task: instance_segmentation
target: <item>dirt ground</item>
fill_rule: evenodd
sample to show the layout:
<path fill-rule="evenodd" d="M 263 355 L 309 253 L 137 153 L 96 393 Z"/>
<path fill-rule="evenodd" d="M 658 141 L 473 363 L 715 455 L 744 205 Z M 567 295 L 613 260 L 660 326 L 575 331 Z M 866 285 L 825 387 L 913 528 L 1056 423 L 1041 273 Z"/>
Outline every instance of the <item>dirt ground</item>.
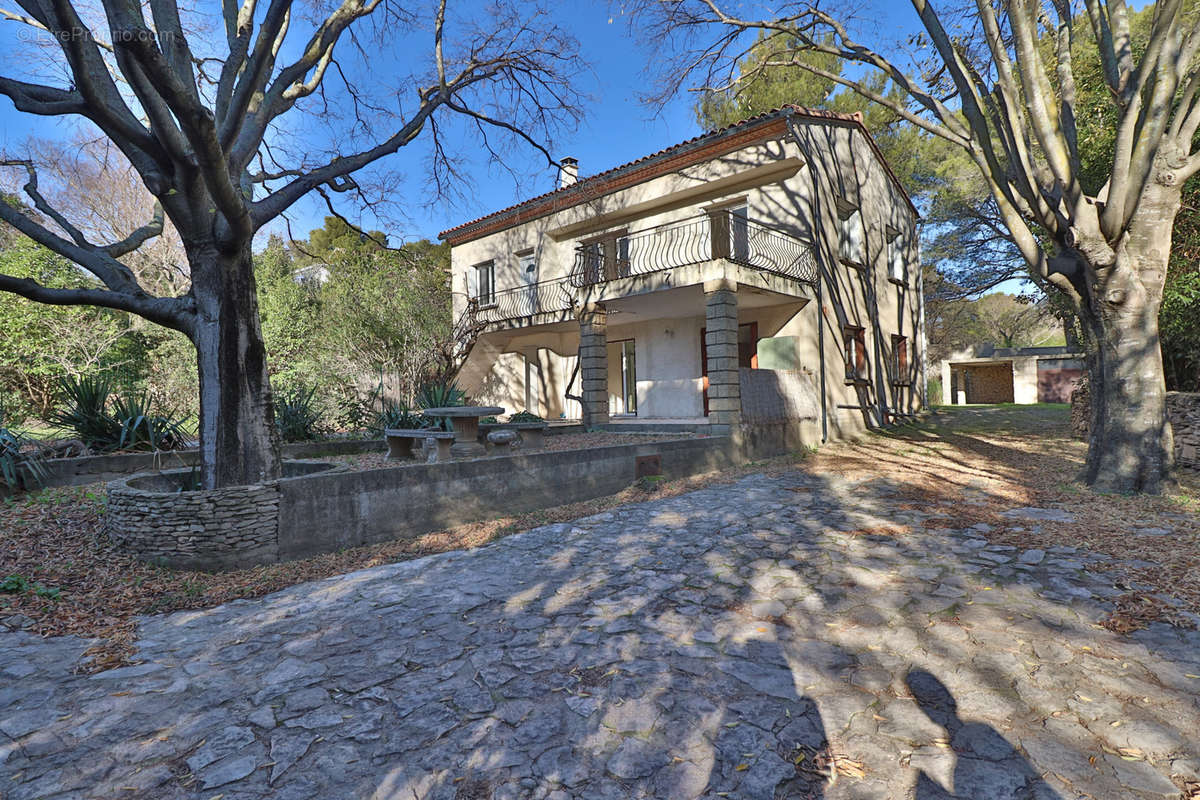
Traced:
<path fill-rule="evenodd" d="M 1153 618 L 1188 626 L 1191 620 L 1179 611 L 1200 612 L 1200 481 L 1195 474 L 1181 475 L 1179 490 L 1157 497 L 1096 494 L 1075 481 L 1085 455 L 1085 444 L 1069 436 L 1066 406 L 943 408 L 916 424 L 824 447 L 817 454 L 784 457 L 685 480 L 636 484 L 616 495 L 512 517 L 502 517 L 398 542 L 362 547 L 293 562 L 216 574 L 167 570 L 118 554 L 102 533 L 103 485 L 52 488 L 0 503 L 0 624 L 48 635 L 74 634 L 98 638 L 88 669 L 105 669 L 128 661 L 136 615 L 215 606 L 236 598 L 259 596 L 297 583 L 446 550 L 478 547 L 507 534 L 550 522 L 567 521 L 625 503 L 675 494 L 756 472 L 798 469 L 839 475 L 851 480 L 879 477 L 898 485 L 912 506 L 937 513 L 930 526 L 959 528 L 986 523 L 986 538 L 1026 548 L 1067 544 L 1134 560 L 1127 589 L 1108 625 L 1115 631 L 1132 630 Z M 1077 517 L 1077 524 L 1036 526 L 1001 516 L 1004 511 L 1025 506 L 1065 508 Z M 1146 528 L 1169 531 L 1159 535 L 1138 535 Z M 960 502 L 968 493 L 976 503 Z"/>

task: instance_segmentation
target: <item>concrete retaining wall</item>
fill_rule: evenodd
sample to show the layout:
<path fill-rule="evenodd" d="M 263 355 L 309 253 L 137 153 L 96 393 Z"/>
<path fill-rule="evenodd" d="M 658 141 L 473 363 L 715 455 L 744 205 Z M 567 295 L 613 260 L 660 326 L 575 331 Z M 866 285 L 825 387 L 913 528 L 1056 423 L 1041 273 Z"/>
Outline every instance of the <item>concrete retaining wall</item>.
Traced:
<path fill-rule="evenodd" d="M 114 480 L 120 477 L 153 470 L 167 470 L 190 467 L 199 463 L 199 451 L 194 449 L 153 453 L 124 453 L 46 460 L 47 473 L 44 486 L 67 486 Z M 386 445 L 383 439 L 345 440 L 288 443 L 282 446 L 281 452 L 284 459 L 305 459 L 370 452 L 386 452 Z"/>
<path fill-rule="evenodd" d="M 541 452 L 432 464 L 412 464 L 360 471 L 309 462 L 286 462 L 286 474 L 322 470 L 266 484 L 196 492 L 172 491 L 185 469 L 123 478 L 109 483 L 106 530 L 125 552 L 175 568 L 216 570 L 298 558 L 360 545 L 412 537 L 451 526 L 609 495 L 628 487 L 637 477 L 639 459 L 649 458 L 666 478 L 677 478 L 731 466 L 747 451 L 766 453 L 776 450 L 787 437 L 767 436 L 745 450 L 730 435 L 553 452 Z"/>
<path fill-rule="evenodd" d="M 283 486 L 279 528 L 279 555 L 283 560 L 365 544 L 411 537 L 452 526 L 605 496 L 622 490 L 634 482 L 638 457 L 659 455 L 664 477 L 682 477 L 728 466 L 736 462 L 736 450 L 729 436 L 520 455 L 319 475 Z"/>

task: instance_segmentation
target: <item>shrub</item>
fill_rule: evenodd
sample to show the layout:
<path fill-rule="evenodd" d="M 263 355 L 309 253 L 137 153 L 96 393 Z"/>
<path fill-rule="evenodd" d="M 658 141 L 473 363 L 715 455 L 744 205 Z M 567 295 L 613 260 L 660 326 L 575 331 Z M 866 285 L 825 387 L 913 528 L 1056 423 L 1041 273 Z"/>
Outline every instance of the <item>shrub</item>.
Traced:
<path fill-rule="evenodd" d="M 546 421 L 540 416 L 527 410 L 523 410 L 514 414 L 509 417 L 509 422 L 516 423 L 543 422 Z"/>
<path fill-rule="evenodd" d="M 0 482 L 6 485 L 10 490 L 14 490 L 31 481 L 40 485 L 45 481 L 46 469 L 42 459 L 38 453 L 30 448 L 33 443 L 23 434 L 5 427 L 4 414 L 0 410 Z"/>
<path fill-rule="evenodd" d="M 186 418 L 154 413 L 153 404 L 148 394 L 111 396 L 111 385 L 106 377 L 91 377 L 77 379 L 66 377 L 60 383 L 66 406 L 52 416 L 51 421 L 72 431 L 90 449 L 98 451 L 127 450 L 170 450 L 186 446 Z"/>
<path fill-rule="evenodd" d="M 315 401 L 316 387 L 306 388 L 302 384 L 291 388 L 279 390 L 275 393 L 274 406 L 275 424 L 284 442 L 310 441 L 318 438 L 323 431 L 321 424 L 321 413 Z"/>

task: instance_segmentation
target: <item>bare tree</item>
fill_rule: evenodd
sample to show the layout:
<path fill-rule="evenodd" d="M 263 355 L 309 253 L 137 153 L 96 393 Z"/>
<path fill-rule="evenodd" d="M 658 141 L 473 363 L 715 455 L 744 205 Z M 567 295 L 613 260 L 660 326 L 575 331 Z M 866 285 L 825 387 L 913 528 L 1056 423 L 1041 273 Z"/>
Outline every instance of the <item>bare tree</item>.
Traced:
<path fill-rule="evenodd" d="M 1086 481 L 1099 489 L 1159 492 L 1170 478 L 1173 454 L 1157 325 L 1173 228 L 1184 182 L 1200 169 L 1195 135 L 1200 124 L 1200 33 L 1193 8 L 1178 0 L 1156 2 L 1144 48 L 1131 34 L 1131 14 L 1123 0 L 974 0 L 965 8 L 936 9 L 928 0 L 911 0 L 923 32 L 910 42 L 920 51 L 909 66 L 853 39 L 845 20 L 812 3 L 792 4 L 771 19 L 742 19 L 717 0 L 644 0 L 640 25 L 661 45 L 667 41 L 678 58 L 670 64 L 666 92 L 697 81 L 710 90 L 734 90 L 754 73 L 736 73 L 735 64 L 756 37 L 779 43 L 761 69 L 794 66 L 822 75 L 965 151 L 989 189 L 1007 234 L 1039 284 L 1053 286 L 1067 299 L 1085 330 L 1093 404 Z M 1090 194 L 1083 187 L 1077 119 L 1077 90 L 1073 59 L 1083 47 L 1098 48 L 1103 77 L 1117 117 L 1116 144 L 1103 188 Z M 883 74 L 904 91 L 903 102 L 871 90 L 869 82 L 822 69 L 817 60 L 796 57 L 798 50 L 828 54 L 856 64 L 869 76 Z"/>
<path fill-rule="evenodd" d="M 180 6 L 175 0 L 99 0 L 104 16 L 89 27 L 87 10 L 67 0 L 15 0 L 21 11 L 2 10 L 4 17 L 26 24 L 54 45 L 39 50 L 54 56 L 38 74 L 13 77 L 23 66 L 10 58 L 0 89 L 22 113 L 86 120 L 120 152 L 157 203 L 149 220 L 115 239 L 98 240 L 73 221 L 71 209 L 55 206 L 39 188 L 38 164 L 27 154 L 5 157 L 0 164 L 24 171 L 31 211 L 0 203 L 0 220 L 96 276 L 103 287 L 63 290 L 0 274 L 0 289 L 50 304 L 87 304 L 122 309 L 186 334 L 197 349 L 200 384 L 200 433 L 205 487 L 271 480 L 281 473 L 252 269 L 251 244 L 255 233 L 311 192 L 330 202 L 338 192 L 372 203 L 354 174 L 430 132 L 435 177 L 443 186 L 457 179 L 438 129 L 449 112 L 469 122 L 489 151 L 489 131 L 548 153 L 539 142 L 555 123 L 574 116 L 578 105 L 566 77 L 576 68 L 575 46 L 538 6 L 489 5 L 486 20 L 449 19 L 444 0 L 424 16 L 370 0 L 335 0 L 329 13 L 285 0 L 223 0 L 214 25 L 204 9 Z M 167 219 L 179 234 L 192 283 L 181 295 L 154 294 L 138 280 L 125 258 L 162 234 Z M 395 45 L 395 52 L 429 50 L 428 73 L 387 83 L 395 68 L 369 69 L 379 50 Z M 321 129 L 328 132 L 324 148 L 311 141 Z M 217 29 L 215 38 L 196 32 Z"/>

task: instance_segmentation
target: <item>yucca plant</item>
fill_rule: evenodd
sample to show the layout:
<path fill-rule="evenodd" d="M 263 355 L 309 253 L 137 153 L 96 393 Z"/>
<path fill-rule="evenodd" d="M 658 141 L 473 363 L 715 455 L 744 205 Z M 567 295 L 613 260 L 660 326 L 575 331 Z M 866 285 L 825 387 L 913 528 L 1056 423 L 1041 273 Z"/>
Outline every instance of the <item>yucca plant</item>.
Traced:
<path fill-rule="evenodd" d="M 111 386 L 107 378 L 100 376 L 76 379 L 68 376 L 61 379 L 60 388 L 65 406 L 54 413 L 50 421 L 71 431 L 92 450 L 107 450 L 116 449 L 120 442 L 122 425 L 108 410 Z"/>
<path fill-rule="evenodd" d="M 419 389 L 415 398 L 417 406 L 423 409 L 459 406 L 464 405 L 466 400 L 466 393 L 452 381 L 448 382 L 436 382 L 426 384 Z"/>
<path fill-rule="evenodd" d="M 384 402 L 383 406 L 376 416 L 370 427 L 371 432 L 380 433 L 387 429 L 417 430 L 427 428 L 433 421 L 418 412 L 409 408 L 406 404 L 400 403 Z"/>
<path fill-rule="evenodd" d="M 0 409 L 0 480 L 11 492 L 31 482 L 41 485 L 45 482 L 47 472 L 44 462 L 36 450 L 29 449 L 32 442 L 23 434 L 7 427 L 4 418 L 4 413 Z"/>
<path fill-rule="evenodd" d="M 170 416 L 152 413 L 152 403 L 148 395 L 144 393 L 140 395 L 124 395 L 113 398 L 111 414 L 121 426 L 116 449 L 155 450 L 168 450 L 182 448 L 186 439 L 185 425 L 187 418 L 174 418 Z"/>
<path fill-rule="evenodd" d="M 451 407 L 464 405 L 466 400 L 466 393 L 457 387 L 456 383 L 452 381 L 436 382 L 426 384 L 419 389 L 416 396 L 417 406 L 423 409 Z M 453 422 L 448 418 L 442 417 L 433 422 L 432 427 L 449 432 L 453 432 Z"/>
<path fill-rule="evenodd" d="M 132 450 L 164 450 L 177 449 L 186 445 L 185 426 L 188 418 L 154 413 L 149 395 L 128 394 L 112 397 L 109 380 L 104 377 L 86 377 L 81 379 L 67 378 L 62 379 L 61 386 L 65 406 L 54 414 L 50 420 L 71 431 L 93 451 Z"/>
<path fill-rule="evenodd" d="M 308 441 L 316 439 L 322 434 L 321 418 L 322 414 L 315 401 L 316 387 L 306 388 L 301 385 L 275 391 L 274 408 L 275 424 L 284 442 Z"/>

